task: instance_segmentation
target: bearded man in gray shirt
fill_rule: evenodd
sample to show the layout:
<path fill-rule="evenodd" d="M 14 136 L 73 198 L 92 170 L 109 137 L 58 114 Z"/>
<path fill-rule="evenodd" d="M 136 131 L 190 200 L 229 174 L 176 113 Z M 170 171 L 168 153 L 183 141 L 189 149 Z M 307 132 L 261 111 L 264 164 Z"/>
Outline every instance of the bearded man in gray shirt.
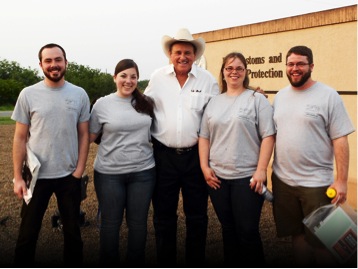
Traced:
<path fill-rule="evenodd" d="M 19 267 L 33 267 L 38 236 L 42 225 L 42 220 L 52 194 L 56 195 L 58 206 L 63 224 L 64 246 L 64 260 L 66 267 L 80 267 L 83 259 L 83 246 L 80 229 L 81 178 L 85 169 L 89 146 L 89 132 L 90 104 L 88 96 L 85 90 L 66 81 L 64 77 L 67 65 L 66 53 L 60 45 L 50 43 L 42 47 L 39 52 L 39 63 L 45 76 L 44 80 L 22 90 L 18 98 L 12 117 L 16 124 L 13 146 L 14 184 L 14 192 L 20 199 L 28 194 L 27 186 L 22 176 L 22 169 L 26 154 L 26 143 L 41 164 L 31 200 L 27 205 L 24 201 L 21 213 L 22 220 L 15 250 L 15 265 Z"/>

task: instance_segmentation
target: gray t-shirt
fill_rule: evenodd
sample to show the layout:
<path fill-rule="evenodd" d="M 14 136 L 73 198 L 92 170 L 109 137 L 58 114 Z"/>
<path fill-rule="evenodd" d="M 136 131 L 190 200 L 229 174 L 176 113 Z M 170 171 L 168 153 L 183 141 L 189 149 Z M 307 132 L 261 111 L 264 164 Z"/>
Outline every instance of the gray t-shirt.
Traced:
<path fill-rule="evenodd" d="M 57 178 L 66 176 L 72 173 L 76 169 L 78 158 L 78 138 L 77 127 L 78 123 L 88 121 L 90 116 L 90 104 L 88 96 L 85 90 L 66 81 L 62 87 L 56 88 L 52 88 L 45 85 L 44 80 L 34 85 L 24 88 L 20 93 L 11 118 L 18 122 L 29 125 L 29 146 L 41 163 L 38 179 L 45 178 Z"/>
<path fill-rule="evenodd" d="M 96 158 L 94 164 L 94 169 L 99 172 L 105 174 L 121 174 L 142 171 L 151 168 L 155 166 L 152 146 L 150 141 L 151 139 L 150 128 L 152 123 L 152 119 L 149 115 L 142 113 L 138 113 L 131 104 L 131 97 L 127 98 L 122 98 L 114 93 L 101 98 L 97 100 L 93 107 L 90 120 L 90 133 L 97 134 L 101 132 L 103 133 L 98 149 Z"/>
<path fill-rule="evenodd" d="M 274 120 L 277 131 L 273 165 L 273 170 L 280 179 L 287 184 L 293 186 L 299 186 L 312 187 L 327 186 L 333 183 L 334 178 L 333 173 L 334 154 L 333 149 L 332 140 L 349 134 L 354 132 L 354 127 L 345 108 L 342 100 L 337 91 L 322 83 L 316 82 L 313 86 L 305 90 L 295 90 L 290 86 L 281 90 L 276 94 L 273 105 L 274 109 Z"/>
<path fill-rule="evenodd" d="M 225 93 L 219 95 L 212 98 L 209 102 L 202 119 L 199 136 L 210 140 L 210 148 L 209 165 L 219 177 L 226 179 L 233 179 L 249 177 L 256 171 L 262 138 L 275 134 L 275 130 L 273 122 L 273 110 L 271 105 L 264 95 L 248 89 L 238 96 L 229 96 Z"/>

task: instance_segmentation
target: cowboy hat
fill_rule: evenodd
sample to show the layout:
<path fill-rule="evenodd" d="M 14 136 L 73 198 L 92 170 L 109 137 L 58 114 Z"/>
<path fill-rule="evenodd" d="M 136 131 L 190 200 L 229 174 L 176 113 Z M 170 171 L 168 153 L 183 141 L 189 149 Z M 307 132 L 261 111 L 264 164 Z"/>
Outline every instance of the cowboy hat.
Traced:
<path fill-rule="evenodd" d="M 167 36 L 167 35 L 163 36 L 162 40 L 162 44 L 163 50 L 165 54 L 169 59 L 170 57 L 170 53 L 169 51 L 172 44 L 179 41 L 183 42 L 187 42 L 190 43 L 195 46 L 196 49 L 195 60 L 197 60 L 203 55 L 205 48 L 205 41 L 203 38 L 199 37 L 198 39 L 194 39 L 187 28 L 181 28 L 174 37 Z"/>

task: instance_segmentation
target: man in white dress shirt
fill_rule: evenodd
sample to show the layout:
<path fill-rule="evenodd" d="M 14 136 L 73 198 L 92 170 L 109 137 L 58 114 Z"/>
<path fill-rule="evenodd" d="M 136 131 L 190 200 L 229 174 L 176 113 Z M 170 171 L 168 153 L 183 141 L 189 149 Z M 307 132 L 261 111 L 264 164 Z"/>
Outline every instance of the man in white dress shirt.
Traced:
<path fill-rule="evenodd" d="M 186 266 L 195 267 L 204 267 L 208 218 L 207 214 L 208 196 L 207 187 L 200 167 L 197 142 L 201 119 L 204 109 L 211 97 L 219 93 L 219 88 L 216 79 L 206 70 L 193 63 L 203 55 L 205 48 L 205 42 L 203 38 L 194 39 L 187 29 L 180 29 L 175 37 L 163 36 L 162 41 L 163 51 L 172 63 L 159 69 L 154 72 L 144 93 L 155 100 L 155 117 L 152 128 L 152 139 L 157 171 L 157 181 L 153 197 L 154 217 L 154 223 L 156 238 L 158 263 L 162 266 L 176 266 L 177 211 L 180 191 L 182 195 L 186 226 L 186 243 L 185 258 Z"/>

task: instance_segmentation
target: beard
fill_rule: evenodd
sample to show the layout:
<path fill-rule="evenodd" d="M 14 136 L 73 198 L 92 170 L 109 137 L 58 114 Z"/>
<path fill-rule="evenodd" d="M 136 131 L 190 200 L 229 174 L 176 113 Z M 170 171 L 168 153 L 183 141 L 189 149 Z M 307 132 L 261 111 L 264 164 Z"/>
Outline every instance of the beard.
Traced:
<path fill-rule="evenodd" d="M 54 68 L 50 68 L 45 71 L 44 69 L 43 72 L 47 79 L 48 79 L 53 82 L 59 82 L 64 76 L 66 72 L 66 69 L 62 70 L 61 69 L 60 67 L 52 67 Z M 60 72 L 54 75 L 51 74 L 51 70 L 52 71 L 55 70 L 59 71 Z"/>
<path fill-rule="evenodd" d="M 305 73 L 299 81 L 293 81 L 290 75 L 287 73 L 288 80 L 289 80 L 291 85 L 294 87 L 300 87 L 304 85 L 311 76 L 311 70 L 310 70 L 306 73 Z"/>

